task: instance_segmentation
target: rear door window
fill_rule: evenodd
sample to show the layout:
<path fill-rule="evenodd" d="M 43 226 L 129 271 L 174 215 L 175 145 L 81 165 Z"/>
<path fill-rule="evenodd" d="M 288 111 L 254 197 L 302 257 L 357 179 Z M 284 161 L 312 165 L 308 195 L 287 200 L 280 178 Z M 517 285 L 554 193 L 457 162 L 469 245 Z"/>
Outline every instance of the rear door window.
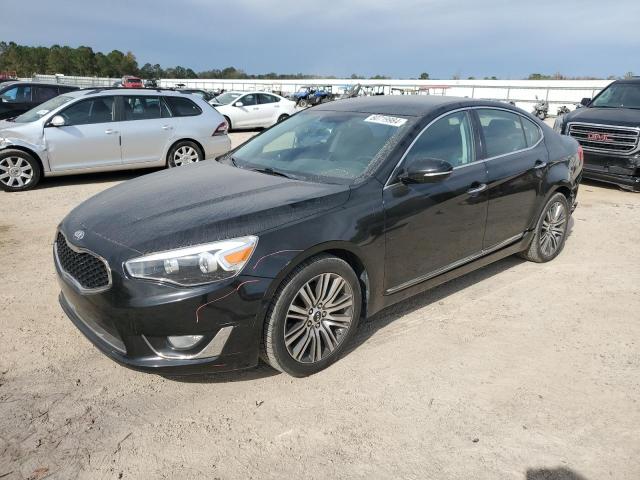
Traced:
<path fill-rule="evenodd" d="M 151 96 L 123 96 L 124 120 L 136 120 L 155 119 L 162 118 L 162 104 L 159 97 Z"/>
<path fill-rule="evenodd" d="M 268 94 L 258 94 L 258 100 L 260 104 L 265 104 L 276 103 L 279 101 L 278 97 Z"/>
<path fill-rule="evenodd" d="M 184 97 L 179 97 L 169 96 L 165 98 L 170 108 L 172 116 L 180 117 L 201 115 L 202 111 L 199 106 L 189 99 Z"/>
<path fill-rule="evenodd" d="M 521 121 L 523 126 L 526 139 L 528 146 L 531 147 L 535 145 L 539 142 L 542 137 L 541 131 L 539 127 L 531 121 L 521 116 Z"/>
<path fill-rule="evenodd" d="M 521 121 L 521 116 L 515 113 L 494 109 L 478 109 L 477 111 L 485 141 L 486 156 L 489 158 L 508 154 L 528 148 L 523 127 Z"/>
<path fill-rule="evenodd" d="M 54 97 L 58 96 L 58 87 L 52 86 L 36 86 L 35 89 L 34 102 L 42 103 Z"/>

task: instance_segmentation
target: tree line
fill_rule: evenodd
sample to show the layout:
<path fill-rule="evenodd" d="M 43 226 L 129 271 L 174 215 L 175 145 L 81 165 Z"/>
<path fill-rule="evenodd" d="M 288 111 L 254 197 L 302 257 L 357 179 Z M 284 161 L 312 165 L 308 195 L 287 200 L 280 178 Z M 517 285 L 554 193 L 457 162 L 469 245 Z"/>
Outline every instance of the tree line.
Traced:
<path fill-rule="evenodd" d="M 318 76 L 299 73 L 295 74 L 280 74 L 273 72 L 262 74 L 248 74 L 242 70 L 231 67 L 196 72 L 192 69 L 180 66 L 163 68 L 158 64 L 146 63 L 140 67 L 134 54 L 130 51 L 124 52 L 113 50 L 109 53 L 95 52 L 91 47 L 81 46 L 74 48 L 68 46 L 52 45 L 51 47 L 18 45 L 14 42 L 0 41 L 0 71 L 16 72 L 18 77 L 31 77 L 34 73 L 47 74 L 58 74 L 82 76 L 111 77 L 115 78 L 127 75 L 136 75 L 146 79 L 177 78 L 270 79 L 303 79 L 318 78 Z"/>
<path fill-rule="evenodd" d="M 74 47 L 55 45 L 50 47 L 18 45 L 14 42 L 0 41 L 0 71 L 16 72 L 18 77 L 30 77 L 35 73 L 119 78 L 125 75 L 135 75 L 147 79 L 174 78 L 188 79 L 207 78 L 232 79 L 311 79 L 316 78 L 335 79 L 335 76 L 312 75 L 300 73 L 292 74 L 281 74 L 274 72 L 262 74 L 248 74 L 242 70 L 232 67 L 195 72 L 193 69 L 179 66 L 164 68 L 159 64 L 146 63 L 140 67 L 134 54 L 130 51 L 124 52 L 113 50 L 109 53 L 95 52 L 91 47 L 85 46 Z M 526 77 L 531 80 L 562 79 L 598 79 L 598 77 L 570 77 L 557 73 L 550 75 L 534 73 Z M 429 73 L 423 72 L 417 77 L 422 80 L 431 79 Z M 383 80 L 391 77 L 379 74 L 367 78 Z M 368 77 L 353 73 L 350 79 L 364 79 Z M 454 74 L 451 78 L 460 80 L 460 74 Z M 496 76 L 484 77 L 484 79 L 498 80 Z M 627 72 L 624 77 L 633 77 L 633 72 Z M 608 79 L 619 78 L 610 75 Z M 476 80 L 471 75 L 468 80 Z"/>

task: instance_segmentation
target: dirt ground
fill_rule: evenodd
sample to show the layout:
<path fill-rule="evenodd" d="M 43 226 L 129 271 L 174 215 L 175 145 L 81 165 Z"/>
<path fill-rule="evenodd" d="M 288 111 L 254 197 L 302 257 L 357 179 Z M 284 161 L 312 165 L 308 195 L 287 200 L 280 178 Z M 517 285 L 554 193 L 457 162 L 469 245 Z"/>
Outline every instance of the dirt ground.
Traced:
<path fill-rule="evenodd" d="M 59 306 L 51 250 L 55 226 L 79 201 L 142 172 L 48 179 L 35 191 L 0 196 L 0 479 L 85 479 L 208 478 L 231 479 L 296 478 L 353 478 L 573 480 L 640 479 L 640 195 L 597 184 L 583 184 L 565 250 L 553 263 L 540 265 L 509 258 L 381 312 L 362 326 L 349 354 L 326 371 L 307 379 L 294 379 L 264 367 L 238 373 L 174 380 L 124 369 L 97 351 L 66 318 Z M 251 134 L 233 134 L 235 142 Z"/>

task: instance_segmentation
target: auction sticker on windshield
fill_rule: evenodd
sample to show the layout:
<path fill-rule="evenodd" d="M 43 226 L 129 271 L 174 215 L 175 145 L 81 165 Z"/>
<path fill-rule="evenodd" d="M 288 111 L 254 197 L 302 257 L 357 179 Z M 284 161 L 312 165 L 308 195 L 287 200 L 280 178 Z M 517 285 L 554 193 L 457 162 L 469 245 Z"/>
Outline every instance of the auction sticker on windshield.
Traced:
<path fill-rule="evenodd" d="M 392 126 L 399 127 L 403 125 L 407 122 L 407 119 L 398 117 L 384 115 L 374 114 L 366 118 L 364 121 L 368 122 L 375 123 Z"/>

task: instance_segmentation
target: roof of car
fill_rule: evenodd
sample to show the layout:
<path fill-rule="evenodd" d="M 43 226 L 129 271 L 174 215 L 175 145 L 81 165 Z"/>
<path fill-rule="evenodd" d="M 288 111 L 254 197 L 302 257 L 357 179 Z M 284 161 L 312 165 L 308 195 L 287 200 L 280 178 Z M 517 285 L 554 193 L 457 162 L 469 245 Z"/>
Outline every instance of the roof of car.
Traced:
<path fill-rule="evenodd" d="M 392 115 L 417 116 L 421 117 L 430 113 L 435 110 L 448 105 L 454 106 L 497 106 L 509 109 L 510 105 L 500 102 L 449 96 L 405 95 L 387 95 L 383 96 L 370 96 L 339 100 L 312 107 L 316 110 L 339 111 Z"/>
<path fill-rule="evenodd" d="M 3 88 L 10 85 L 14 85 L 18 84 L 22 85 L 39 86 L 54 86 L 58 87 L 79 88 L 74 86 L 62 84 L 48 82 L 30 81 L 13 80 L 9 81 L 5 81 L 0 84 Z"/>
<path fill-rule="evenodd" d="M 97 88 L 84 89 L 67 93 L 64 95 L 76 97 L 94 95 L 145 95 L 156 96 L 160 93 L 164 95 L 177 96 L 186 95 L 191 93 L 180 90 L 156 88 L 131 88 L 109 87 L 95 87 Z"/>

